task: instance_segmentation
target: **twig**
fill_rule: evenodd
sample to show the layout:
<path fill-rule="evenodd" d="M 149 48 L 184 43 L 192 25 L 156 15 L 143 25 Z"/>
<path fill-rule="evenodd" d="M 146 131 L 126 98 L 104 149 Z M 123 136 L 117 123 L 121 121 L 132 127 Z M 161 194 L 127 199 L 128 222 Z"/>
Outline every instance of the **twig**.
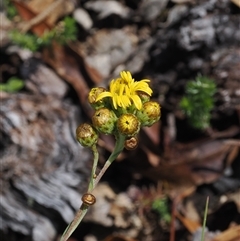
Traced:
<path fill-rule="evenodd" d="M 174 197 L 173 199 L 172 206 L 171 218 L 170 231 L 170 236 L 169 241 L 174 241 L 175 239 L 175 229 L 176 213 L 176 206 L 178 202 L 178 197 Z"/>
<path fill-rule="evenodd" d="M 25 33 L 30 30 L 33 26 L 38 24 L 40 23 L 50 15 L 50 13 L 52 13 L 54 9 L 58 7 L 58 6 L 64 2 L 64 0 L 57 0 L 52 3 L 43 11 L 37 15 L 29 21 L 24 23 L 21 27 L 21 32 L 24 33 Z"/>

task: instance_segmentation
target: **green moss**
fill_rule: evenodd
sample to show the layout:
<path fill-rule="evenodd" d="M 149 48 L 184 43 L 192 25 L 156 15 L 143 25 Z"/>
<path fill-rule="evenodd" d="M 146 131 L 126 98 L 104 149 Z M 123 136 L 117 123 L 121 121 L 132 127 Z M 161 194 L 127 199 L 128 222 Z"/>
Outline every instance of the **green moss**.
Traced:
<path fill-rule="evenodd" d="M 198 76 L 195 81 L 190 81 L 187 83 L 186 90 L 186 95 L 181 99 L 180 104 L 181 109 L 182 109 L 188 118 L 189 119 L 189 123 L 195 128 L 200 129 L 204 129 L 210 126 L 210 124 L 211 112 L 214 106 L 214 95 L 216 92 L 216 86 L 213 80 L 210 79 L 206 77 L 200 76 Z"/>
<path fill-rule="evenodd" d="M 155 199 L 152 204 L 152 209 L 156 211 L 159 215 L 161 219 L 165 221 L 166 223 L 170 223 L 171 220 L 171 216 L 168 208 L 167 198 L 163 198 L 159 199 Z"/>
<path fill-rule="evenodd" d="M 12 4 L 10 0 L 3 0 L 3 4 L 5 9 L 6 15 L 10 20 L 14 18 L 17 14 L 17 10 L 13 4 Z"/>
<path fill-rule="evenodd" d="M 64 21 L 59 22 L 57 26 L 50 31 L 46 32 L 43 36 L 39 37 L 34 34 L 30 33 L 24 33 L 24 34 L 19 31 L 15 29 L 10 32 L 10 37 L 13 43 L 20 46 L 20 47 L 28 49 L 34 52 L 45 46 L 50 45 L 53 40 L 63 45 L 67 43 L 69 41 L 73 41 L 77 39 L 77 30 L 76 23 L 74 19 L 70 17 L 66 17 L 62 20 Z"/>

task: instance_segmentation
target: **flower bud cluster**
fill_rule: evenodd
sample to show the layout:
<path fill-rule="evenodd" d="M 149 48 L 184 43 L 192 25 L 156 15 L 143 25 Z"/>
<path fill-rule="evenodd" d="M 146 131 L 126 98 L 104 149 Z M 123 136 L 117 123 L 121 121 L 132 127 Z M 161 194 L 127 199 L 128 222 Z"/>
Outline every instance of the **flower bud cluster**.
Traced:
<path fill-rule="evenodd" d="M 152 91 L 148 84 L 150 81 L 145 79 L 137 82 L 133 79 L 130 72 L 121 71 L 120 78 L 111 81 L 110 87 L 109 91 L 101 87 L 92 88 L 89 93 L 88 98 L 89 103 L 95 111 L 92 118 L 92 125 L 87 124 L 83 124 L 78 127 L 76 133 L 76 138 L 81 145 L 90 147 L 96 144 L 99 134 L 112 134 L 116 136 L 121 135 L 125 136 L 125 148 L 129 150 L 135 149 L 138 143 L 137 136 L 142 126 L 151 126 L 159 120 L 161 115 L 160 106 L 157 102 L 151 101 L 150 98 Z"/>

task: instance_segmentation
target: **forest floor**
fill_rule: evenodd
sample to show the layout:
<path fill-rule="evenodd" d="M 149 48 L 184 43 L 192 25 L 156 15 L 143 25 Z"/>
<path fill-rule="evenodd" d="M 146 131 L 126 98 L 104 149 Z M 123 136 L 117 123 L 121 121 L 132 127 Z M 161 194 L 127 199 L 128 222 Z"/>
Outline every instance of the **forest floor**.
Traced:
<path fill-rule="evenodd" d="M 129 70 L 135 80 L 151 79 L 152 99 L 161 105 L 161 120 L 151 127 L 143 127 L 138 137 L 139 145 L 134 151 L 124 150 L 108 170 L 94 191 L 97 201 L 68 241 L 200 241 L 206 203 L 209 197 L 204 241 L 240 241 L 240 47 L 240 4 L 234 0 L 204 0 L 200 1 L 188 0 L 139 0 L 105 1 L 22 0 L 4 2 L 5 6 L 1 12 L 1 91 L 0 95 L 1 107 L 1 138 L 0 143 L 1 167 L 0 171 L 1 191 L 0 235 L 3 241 L 57 241 L 81 204 L 81 196 L 86 190 L 92 162 L 92 153 L 78 144 L 75 139 L 75 130 L 81 122 L 91 122 L 93 111 L 87 101 L 89 90 L 97 85 L 107 88 L 110 81 L 118 76 L 120 71 Z M 209 113 L 209 123 L 200 128 L 195 128 L 180 105 L 189 82 L 202 77 L 213 81 L 216 87 L 213 97 L 206 92 L 203 100 L 213 99 L 213 107 Z M 98 172 L 114 148 L 115 139 L 111 136 L 101 135 L 98 144 L 99 156 Z M 204 124 L 201 114 L 206 105 L 197 102 L 194 110 L 196 123 Z"/>

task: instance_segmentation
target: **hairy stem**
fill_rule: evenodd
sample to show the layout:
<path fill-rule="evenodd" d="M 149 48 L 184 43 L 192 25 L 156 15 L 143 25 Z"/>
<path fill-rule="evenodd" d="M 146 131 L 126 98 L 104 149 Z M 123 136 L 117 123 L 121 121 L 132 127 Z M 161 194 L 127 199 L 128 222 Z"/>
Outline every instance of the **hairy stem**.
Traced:
<path fill-rule="evenodd" d="M 115 147 L 112 153 L 109 157 L 107 161 L 106 160 L 105 164 L 99 173 L 97 177 L 94 182 L 94 188 L 97 185 L 101 178 L 108 168 L 121 152 L 123 150 L 124 146 L 125 137 L 121 135 L 120 135 L 116 138 L 116 142 Z"/>
<path fill-rule="evenodd" d="M 95 180 L 95 177 L 94 179 L 96 173 L 97 163 L 98 163 L 99 155 L 95 144 L 92 148 L 94 159 L 91 175 L 91 176 L 88 188 L 88 192 L 91 192 L 96 186 L 100 180 L 103 175 L 111 164 L 117 157 L 123 149 L 124 147 L 124 143 L 125 137 L 121 135 L 120 135 L 116 138 L 116 142 L 114 150 L 110 156 L 109 157 L 104 166 L 101 170 Z M 80 208 L 77 212 L 72 222 L 68 225 L 63 234 L 60 240 L 61 241 L 67 241 L 68 239 L 78 226 L 86 214 L 88 210 L 89 206 L 82 204 Z"/>
<path fill-rule="evenodd" d="M 206 222 L 207 218 L 208 208 L 209 200 L 209 196 L 207 196 L 205 208 L 204 215 L 203 223 L 202 227 L 201 240 L 202 241 L 204 241 L 205 237 Z"/>
<path fill-rule="evenodd" d="M 92 150 L 94 157 L 93 165 L 91 175 L 89 184 L 88 188 L 88 192 L 91 192 L 93 190 L 94 186 L 94 181 L 96 173 L 96 170 L 99 158 L 99 153 L 98 153 L 96 145 L 93 145 Z"/>

